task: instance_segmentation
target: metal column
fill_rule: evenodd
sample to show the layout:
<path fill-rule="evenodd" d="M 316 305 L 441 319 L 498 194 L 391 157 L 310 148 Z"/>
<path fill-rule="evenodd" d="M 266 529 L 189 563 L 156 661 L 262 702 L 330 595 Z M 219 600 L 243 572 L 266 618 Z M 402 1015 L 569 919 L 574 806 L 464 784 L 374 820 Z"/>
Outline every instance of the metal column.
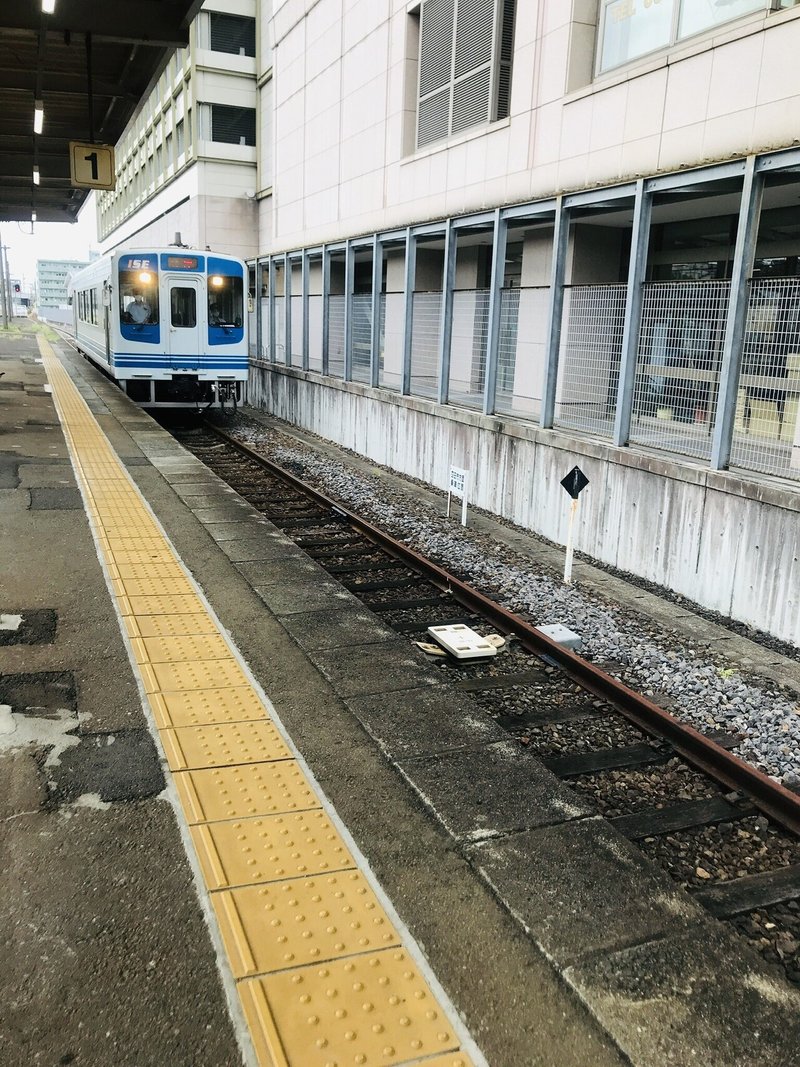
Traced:
<path fill-rule="evenodd" d="M 449 386 L 452 334 L 453 304 L 457 251 L 457 235 L 452 219 L 448 219 L 445 235 L 445 245 L 443 269 L 443 285 L 439 337 L 439 375 L 438 400 L 440 404 L 447 404 L 449 399 Z"/>
<path fill-rule="evenodd" d="M 548 428 L 553 427 L 564 298 L 564 284 L 570 227 L 569 211 L 563 207 L 563 197 L 558 196 L 555 218 L 548 327 L 547 355 L 540 422 L 541 427 Z"/>
<path fill-rule="evenodd" d="M 255 267 L 255 286 L 254 303 L 256 314 L 256 358 L 260 360 L 262 356 L 263 326 L 262 323 L 262 308 L 261 285 L 262 275 L 260 258 L 256 258 Z"/>
<path fill-rule="evenodd" d="M 404 331 L 401 391 L 402 395 L 409 395 L 411 384 L 411 367 L 413 312 L 413 303 L 416 268 L 416 238 L 409 227 L 406 231 L 406 248 L 404 278 Z"/>
<path fill-rule="evenodd" d="M 331 263 L 330 252 L 327 247 L 323 245 L 322 258 L 322 373 L 327 375 L 329 371 L 329 306 Z"/>
<path fill-rule="evenodd" d="M 746 163 L 731 282 L 730 299 L 727 316 L 710 465 L 714 469 L 727 469 L 730 460 L 748 305 L 748 287 L 754 263 L 763 195 L 764 179 L 762 174 L 755 171 L 756 156 L 749 156 Z"/>
<path fill-rule="evenodd" d="M 309 333 L 310 328 L 309 323 L 309 258 L 305 248 L 302 253 L 301 267 L 302 303 L 302 367 L 305 372 L 309 369 L 309 352 L 310 348 Z"/>
<path fill-rule="evenodd" d="M 644 191 L 644 180 L 637 181 L 632 232 L 620 368 L 613 440 L 617 446 L 626 446 L 629 442 L 642 311 L 643 289 L 646 273 L 652 205 L 652 194 Z"/>
<path fill-rule="evenodd" d="M 492 414 L 495 409 L 497 374 L 499 355 L 500 326 L 502 291 L 504 279 L 508 224 L 501 216 L 499 208 L 495 212 L 493 240 L 493 250 L 488 317 L 486 363 L 483 410 L 484 414 Z"/>
<path fill-rule="evenodd" d="M 370 356 L 370 384 L 377 388 L 380 384 L 380 331 L 381 309 L 381 294 L 383 270 L 383 247 L 376 234 L 373 238 L 371 321 Z"/>
<path fill-rule="evenodd" d="M 269 288 L 268 303 L 270 334 L 269 339 L 269 360 L 275 363 L 277 355 L 276 330 L 275 282 L 275 263 L 273 257 L 270 255 L 268 270 Z"/>
<path fill-rule="evenodd" d="M 284 280 L 284 328 L 285 356 L 284 361 L 287 366 L 291 366 L 292 360 L 292 335 L 291 312 L 291 293 L 292 289 L 291 272 L 291 261 L 287 252 L 283 258 Z"/>
<path fill-rule="evenodd" d="M 353 375 L 353 302 L 354 276 L 354 251 L 351 243 L 348 239 L 345 250 L 345 289 L 344 312 L 344 365 L 343 376 L 345 381 L 352 381 Z"/>

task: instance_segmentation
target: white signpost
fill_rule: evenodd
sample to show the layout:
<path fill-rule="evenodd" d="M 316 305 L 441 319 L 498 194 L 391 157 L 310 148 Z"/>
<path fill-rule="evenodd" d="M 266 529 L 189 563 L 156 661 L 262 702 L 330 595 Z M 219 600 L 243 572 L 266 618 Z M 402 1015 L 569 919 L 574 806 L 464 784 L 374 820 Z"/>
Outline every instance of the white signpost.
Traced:
<path fill-rule="evenodd" d="M 115 183 L 114 146 L 89 143 L 69 142 L 70 156 L 71 186 L 78 188 L 103 189 L 114 189 Z"/>
<path fill-rule="evenodd" d="M 462 499 L 462 513 L 461 524 L 466 527 L 467 523 L 467 498 L 469 475 L 469 471 L 463 470 L 452 466 L 450 469 L 447 500 L 447 517 L 450 518 L 451 496 L 454 495 Z"/>
<path fill-rule="evenodd" d="M 566 554 L 564 576 L 563 580 L 564 584 L 571 584 L 573 556 L 573 540 L 574 522 L 578 506 L 578 499 L 581 492 L 588 484 L 589 480 L 577 465 L 560 483 L 572 499 L 571 501 L 566 548 Z"/>

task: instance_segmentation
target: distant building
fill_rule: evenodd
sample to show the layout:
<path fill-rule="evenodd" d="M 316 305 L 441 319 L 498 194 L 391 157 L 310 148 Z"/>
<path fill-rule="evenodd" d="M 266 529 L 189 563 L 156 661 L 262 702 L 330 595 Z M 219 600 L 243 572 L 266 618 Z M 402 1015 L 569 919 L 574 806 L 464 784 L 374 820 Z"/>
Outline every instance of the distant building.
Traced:
<path fill-rule="evenodd" d="M 40 318 L 51 321 L 64 322 L 71 321 L 71 312 L 68 301 L 67 287 L 70 275 L 87 265 L 87 261 L 69 260 L 37 260 L 37 311 Z"/>
<path fill-rule="evenodd" d="M 234 14 L 229 0 L 207 0 L 190 29 L 190 47 L 177 50 L 116 146 L 116 188 L 97 195 L 98 234 L 106 252 L 124 243 L 138 247 L 170 244 L 179 232 L 183 242 L 195 247 L 208 247 L 247 258 L 255 256 L 268 235 L 259 235 L 256 199 L 259 188 L 256 141 L 257 109 L 256 50 L 257 39 L 256 0 L 237 0 Z M 261 123 L 270 123 L 271 107 L 266 108 Z"/>

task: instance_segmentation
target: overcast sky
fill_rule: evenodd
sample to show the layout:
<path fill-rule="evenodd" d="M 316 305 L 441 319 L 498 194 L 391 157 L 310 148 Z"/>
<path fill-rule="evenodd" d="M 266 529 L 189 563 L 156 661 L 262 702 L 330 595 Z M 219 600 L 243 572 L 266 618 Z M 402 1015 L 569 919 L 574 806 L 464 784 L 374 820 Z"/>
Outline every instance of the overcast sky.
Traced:
<path fill-rule="evenodd" d="M 88 261 L 90 248 L 96 249 L 98 245 L 96 230 L 96 212 L 93 193 L 87 199 L 76 223 L 41 223 L 5 222 L 0 223 L 0 237 L 8 250 L 10 276 L 25 280 L 24 290 L 29 292 L 36 275 L 36 261 L 40 259 L 70 259 Z"/>

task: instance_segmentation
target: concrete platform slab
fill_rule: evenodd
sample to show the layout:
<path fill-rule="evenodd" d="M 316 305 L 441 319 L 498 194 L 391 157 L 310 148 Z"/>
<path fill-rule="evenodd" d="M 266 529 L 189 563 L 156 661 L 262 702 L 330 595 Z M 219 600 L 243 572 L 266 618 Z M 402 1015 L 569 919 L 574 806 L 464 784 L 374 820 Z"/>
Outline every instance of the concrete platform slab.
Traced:
<path fill-rule="evenodd" d="M 702 916 L 702 910 L 674 886 L 669 877 L 650 865 L 636 848 L 598 817 L 535 830 L 474 846 L 471 856 L 493 887 L 551 959 L 564 967 L 592 953 L 605 952 L 683 931 Z"/>
<path fill-rule="evenodd" d="M 771 982 L 764 977 L 759 959 L 749 954 L 723 925 L 707 919 L 676 935 L 574 965 L 564 975 L 608 1027 L 632 1062 L 643 1067 L 699 1067 L 795 1067 L 800 1060 L 800 993 L 779 980 Z"/>
<path fill-rule="evenodd" d="M 428 807 L 454 837 L 466 840 L 478 840 L 590 816 L 592 808 L 513 741 L 503 741 L 481 747 L 417 758 L 399 764 L 400 769 Z"/>
<path fill-rule="evenodd" d="M 352 645 L 396 640 L 396 632 L 386 626 L 369 611 L 361 607 L 354 607 L 343 601 L 339 609 L 297 613 L 284 617 L 284 626 L 302 648 L 308 651 L 348 647 Z"/>
<path fill-rule="evenodd" d="M 505 741 L 508 736 L 492 719 L 477 710 L 472 703 L 439 686 L 426 686 L 392 693 L 350 697 L 347 701 L 348 706 L 371 736 L 377 741 L 390 758 L 396 760 L 454 749 Z"/>
<path fill-rule="evenodd" d="M 338 694 L 345 698 L 361 695 L 389 692 L 436 685 L 439 680 L 414 653 L 406 642 L 396 640 L 392 642 L 345 647 L 329 650 L 317 650 L 309 653 L 309 657 L 323 673 Z"/>

